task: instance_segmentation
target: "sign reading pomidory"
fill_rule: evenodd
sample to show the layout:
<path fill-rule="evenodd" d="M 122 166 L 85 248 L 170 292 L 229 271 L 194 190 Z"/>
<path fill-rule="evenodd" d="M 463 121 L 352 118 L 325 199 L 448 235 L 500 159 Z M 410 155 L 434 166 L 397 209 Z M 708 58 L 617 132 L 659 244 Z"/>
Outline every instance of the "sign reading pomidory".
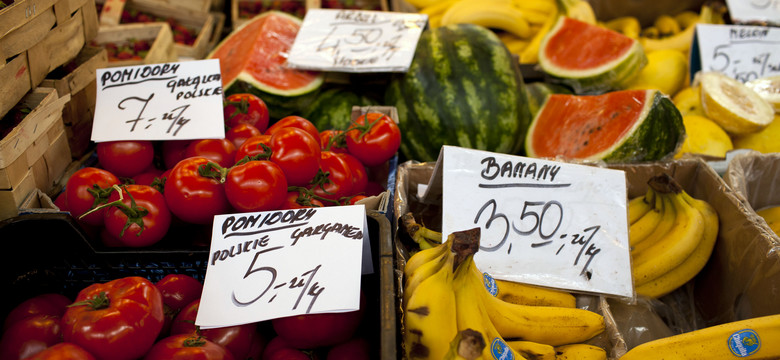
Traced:
<path fill-rule="evenodd" d="M 91 139 L 96 142 L 124 140 L 165 140 L 223 138 L 225 134 L 224 125 L 222 86 L 221 74 L 218 59 L 173 63 L 154 64 L 98 69 L 96 75 L 97 84 L 96 103 Z"/>

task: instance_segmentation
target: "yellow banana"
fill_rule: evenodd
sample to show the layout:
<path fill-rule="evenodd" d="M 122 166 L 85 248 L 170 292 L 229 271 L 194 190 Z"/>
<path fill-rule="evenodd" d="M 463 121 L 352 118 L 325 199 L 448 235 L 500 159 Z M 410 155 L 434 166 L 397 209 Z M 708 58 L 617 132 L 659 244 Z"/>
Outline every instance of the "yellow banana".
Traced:
<path fill-rule="evenodd" d="M 633 236 L 629 231 L 629 243 L 631 250 L 632 261 L 635 263 L 637 256 L 648 248 L 653 246 L 660 239 L 667 235 L 674 225 L 677 214 L 677 209 L 673 206 L 670 195 L 658 193 L 656 205 L 660 211 L 660 221 L 656 223 L 654 227 L 650 228 L 648 233 L 640 233 L 641 230 L 648 230 L 637 227 Z"/>
<path fill-rule="evenodd" d="M 557 6 L 555 0 L 513 0 L 513 5 L 520 9 L 526 10 L 530 10 L 542 13 L 549 14 L 553 12 L 557 12 Z"/>
<path fill-rule="evenodd" d="M 478 331 L 471 329 L 466 329 L 459 332 L 450 344 L 450 349 L 443 360 L 476 360 L 482 358 L 482 353 L 486 345 L 483 335 Z"/>
<path fill-rule="evenodd" d="M 655 28 L 657 28 L 661 37 L 666 37 L 671 36 L 681 31 L 680 27 L 678 23 L 672 16 L 668 15 L 660 15 L 655 19 L 654 24 Z"/>
<path fill-rule="evenodd" d="M 698 244 L 702 241 L 704 232 L 704 220 L 702 214 L 695 208 L 686 202 L 680 193 L 684 190 L 679 189 L 671 199 L 677 212 L 672 228 L 662 237 L 658 239 L 647 239 L 654 242 L 651 246 L 632 257 L 632 270 L 635 286 L 639 286 L 663 275 L 681 264 L 691 255 Z"/>
<path fill-rule="evenodd" d="M 619 32 L 625 35 L 634 39 L 638 39 L 641 31 L 641 25 L 639 21 L 636 17 L 630 16 L 623 16 L 608 21 L 604 23 L 604 26 L 609 29 Z"/>
<path fill-rule="evenodd" d="M 719 227 L 719 218 L 715 209 L 707 201 L 692 198 L 689 194 L 683 192 L 683 196 L 685 200 L 701 213 L 704 220 L 704 233 L 702 239 L 688 259 L 678 266 L 669 272 L 653 280 L 636 287 L 635 291 L 641 295 L 656 298 L 663 296 L 682 286 L 696 276 L 706 264 L 709 259 L 717 238 Z"/>
<path fill-rule="evenodd" d="M 452 5 L 445 13 L 441 21 L 443 26 L 460 23 L 468 23 L 496 29 L 500 29 L 511 33 L 521 38 L 530 38 L 532 34 L 530 26 L 528 22 L 521 11 L 513 6 L 509 0 L 462 0 Z"/>
<path fill-rule="evenodd" d="M 647 191 L 646 191 L 645 195 L 636 197 L 628 201 L 627 208 L 628 206 L 628 217 L 629 225 L 633 224 L 649 211 L 655 208 L 655 194 L 654 190 L 649 186 Z"/>
<path fill-rule="evenodd" d="M 557 353 L 556 360 L 606 360 L 607 358 L 606 351 L 600 347 L 587 344 L 570 344 L 568 345 L 556 346 L 555 349 Z"/>
<path fill-rule="evenodd" d="M 481 274 L 477 271 L 473 274 L 484 282 L 495 281 L 496 291 L 495 297 L 503 301 L 515 304 L 534 306 L 551 306 L 572 308 L 576 307 L 576 297 L 570 293 L 564 291 L 549 289 L 537 286 L 502 280 L 493 278 L 487 274 Z"/>
<path fill-rule="evenodd" d="M 419 251 L 410 257 L 406 262 L 404 269 L 404 275 L 408 277 L 419 267 L 424 264 L 434 259 L 439 257 L 444 254 L 449 248 L 447 244 L 441 244 L 437 246 L 429 249 Z"/>
<path fill-rule="evenodd" d="M 769 226 L 776 234 L 780 235 L 780 206 L 771 206 L 773 207 L 764 208 L 755 212 L 764 219 Z"/>
<path fill-rule="evenodd" d="M 535 34 L 526 47 L 520 54 L 519 62 L 525 64 L 533 64 L 538 63 L 538 56 L 540 49 L 541 42 L 557 21 L 559 14 L 558 10 L 554 9 L 551 13 L 541 27 Z"/>
<path fill-rule="evenodd" d="M 405 351 L 407 359 L 442 359 L 448 351 L 448 346 L 457 333 L 457 324 L 454 315 L 456 311 L 455 297 L 452 288 L 454 275 L 453 270 L 454 256 L 447 256 L 445 264 L 434 274 L 422 281 L 410 295 L 404 314 L 404 331 L 403 338 Z"/>
<path fill-rule="evenodd" d="M 507 341 L 507 343 L 511 348 L 519 353 L 527 359 L 538 360 L 556 360 L 556 352 L 554 347 L 550 345 L 537 343 L 536 342 L 517 340 L 512 341 Z"/>
<path fill-rule="evenodd" d="M 659 226 L 666 218 L 670 227 L 675 215 L 667 213 L 669 205 L 664 205 L 664 196 L 658 195 L 654 195 L 654 203 L 651 210 L 629 226 L 629 244 L 632 254 L 637 246 L 651 236 L 658 236 L 664 233 L 664 228 Z"/>
<path fill-rule="evenodd" d="M 699 14 L 693 11 L 687 10 L 689 11 L 684 11 L 674 16 L 675 21 L 677 21 L 680 29 L 684 29 L 693 24 L 699 19 Z"/>
<path fill-rule="evenodd" d="M 528 46 L 529 42 L 528 40 L 520 38 L 510 33 L 505 32 L 498 34 L 499 38 L 504 44 L 511 53 L 516 54 L 520 53 Z"/>
<path fill-rule="evenodd" d="M 439 271 L 447 262 L 451 260 L 452 255 L 448 247 L 444 245 L 447 249 L 447 251 L 442 253 L 440 256 L 422 264 L 405 278 L 403 296 L 403 304 L 408 304 L 410 297 L 414 294 L 421 283 Z"/>
<path fill-rule="evenodd" d="M 425 8 L 434 5 L 440 1 L 441 0 L 407 0 L 407 2 L 416 8 L 419 9 Z"/>
<path fill-rule="evenodd" d="M 698 20 L 681 31 L 672 36 L 661 39 L 653 39 L 645 36 L 639 39 L 646 52 L 649 52 L 662 49 L 674 49 L 685 52 L 689 51 L 695 32 L 695 25 L 698 23 L 711 23 L 715 24 L 723 22 L 722 16 L 725 9 L 718 8 L 705 4 L 701 9 Z"/>
<path fill-rule="evenodd" d="M 597 23 L 596 17 L 592 7 L 586 0 L 556 0 L 560 12 L 566 16 L 594 25 Z"/>
<path fill-rule="evenodd" d="M 418 11 L 419 13 L 429 15 L 429 17 L 435 15 L 443 15 L 450 6 L 461 0 L 443 0 L 437 2 L 434 4 L 423 8 Z"/>
<path fill-rule="evenodd" d="M 622 356 L 619 360 L 672 359 L 684 360 L 739 359 L 780 359 L 780 329 L 780 314 L 772 315 L 727 323 L 656 340 L 645 343 L 635 347 Z"/>

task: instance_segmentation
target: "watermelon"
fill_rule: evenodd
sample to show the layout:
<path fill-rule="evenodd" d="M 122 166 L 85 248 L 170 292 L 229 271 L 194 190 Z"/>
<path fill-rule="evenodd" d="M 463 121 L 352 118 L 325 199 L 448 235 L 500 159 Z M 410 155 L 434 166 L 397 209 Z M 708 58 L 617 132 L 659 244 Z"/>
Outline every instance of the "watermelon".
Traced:
<path fill-rule="evenodd" d="M 524 136 L 531 118 L 527 102 L 525 86 L 517 62 L 496 35 L 487 28 L 470 24 L 452 24 L 446 26 L 424 30 L 418 42 L 416 51 L 408 72 L 391 80 L 385 94 L 385 104 L 397 107 L 400 126 L 403 132 L 401 147 L 401 152 L 406 158 L 422 161 L 435 161 L 443 144 L 503 153 L 516 154 L 521 150 Z"/>
<path fill-rule="evenodd" d="M 647 61 L 643 48 L 638 41 L 615 31 L 567 17 L 561 16 L 541 43 L 539 53 L 539 65 L 548 76 L 550 81 L 563 84 L 571 88 L 578 94 L 599 94 L 609 91 L 621 89 L 646 65 Z"/>
<path fill-rule="evenodd" d="M 354 106 L 365 106 L 378 105 L 377 101 L 364 95 L 355 92 L 347 88 L 337 87 L 321 91 L 317 98 L 301 116 L 311 121 L 319 130 L 334 129 L 346 130 L 350 124 L 352 108 Z"/>
<path fill-rule="evenodd" d="M 564 86 L 540 81 L 537 81 L 526 84 L 527 93 L 529 108 L 533 118 L 538 112 L 548 95 L 555 94 L 572 94 L 572 91 L 568 88 Z"/>
<path fill-rule="evenodd" d="M 681 114 L 668 97 L 656 90 L 622 90 L 599 95 L 574 95 L 554 94 L 549 96 L 530 126 L 525 142 L 526 155 L 530 157 L 575 159 L 582 160 L 602 160 L 609 163 L 619 162 L 628 163 L 659 160 L 671 157 L 686 138 Z"/>
<path fill-rule="evenodd" d="M 208 59 L 219 59 L 224 92 L 227 96 L 234 93 L 251 93 L 261 98 L 268 106 L 271 119 L 277 119 L 302 111 L 316 98 L 316 94 L 324 79 L 324 75 L 319 72 L 294 69 L 285 66 L 286 59 L 285 55 L 291 48 L 301 24 L 301 19 L 280 11 L 268 11 L 253 18 L 232 32 L 216 46 L 214 50 L 208 55 Z"/>

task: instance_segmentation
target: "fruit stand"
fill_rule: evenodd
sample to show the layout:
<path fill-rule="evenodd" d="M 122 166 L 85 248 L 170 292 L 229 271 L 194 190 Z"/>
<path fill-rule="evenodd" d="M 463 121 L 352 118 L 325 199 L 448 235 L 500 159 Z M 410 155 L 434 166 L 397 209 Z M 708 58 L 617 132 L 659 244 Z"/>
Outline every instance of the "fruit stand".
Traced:
<path fill-rule="evenodd" d="M 780 44 L 779 11 L 761 19 L 726 1 L 660 2 L 652 6 L 593 0 L 208 0 L 20 0 L 0 2 L 0 43 L 6 64 L 0 68 L 4 96 L 0 103 L 0 236 L 9 246 L 1 274 L 11 293 L 3 299 L 0 359 L 182 359 L 328 360 L 351 359 L 648 359 L 780 358 L 780 194 L 775 187 L 780 174 L 779 65 L 771 46 Z M 446 167 L 471 156 L 483 156 L 480 166 Z M 578 275 L 567 279 L 573 266 L 560 258 L 575 253 Z M 452 223 L 455 211 L 472 217 L 474 224 Z M 296 36 L 310 25 L 307 34 L 324 37 L 317 43 Z M 324 65 L 301 66 L 301 46 L 307 59 Z M 471 177 L 480 177 L 479 190 L 467 188 Z M 561 198 L 546 199 L 548 189 L 560 189 Z M 382 50 L 382 56 L 362 59 L 359 54 Z M 496 234 L 503 223 L 507 232 L 499 243 Z M 615 175 L 626 186 L 608 187 Z M 409 55 L 401 71 L 395 61 Z"/>

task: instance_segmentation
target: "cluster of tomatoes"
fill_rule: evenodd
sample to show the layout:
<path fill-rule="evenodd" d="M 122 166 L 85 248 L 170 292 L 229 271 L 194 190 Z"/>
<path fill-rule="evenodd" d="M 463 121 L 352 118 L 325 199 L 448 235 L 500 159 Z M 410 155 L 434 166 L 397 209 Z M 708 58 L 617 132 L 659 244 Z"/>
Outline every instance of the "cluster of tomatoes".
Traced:
<path fill-rule="evenodd" d="M 13 308 L 6 317 L 0 342 L 0 358 L 12 360 L 22 359 L 51 360 L 69 359 L 74 360 L 131 360 L 135 359 L 154 360 L 183 359 L 218 360 L 248 359 L 259 360 L 312 360 L 324 355 L 324 360 L 368 360 L 371 352 L 369 341 L 356 333 L 358 327 L 364 325 L 364 299 L 359 310 L 350 312 L 302 315 L 275 319 L 263 322 L 217 328 L 201 329 L 194 325 L 203 287 L 197 279 L 185 274 L 170 274 L 154 283 L 143 277 L 130 276 L 88 286 L 81 290 L 74 301 L 63 295 L 55 293 L 46 293 L 32 297 Z"/>
<path fill-rule="evenodd" d="M 226 138 L 217 139 L 165 141 L 156 145 L 150 141 L 120 141 L 99 143 L 96 150 L 100 167 L 85 167 L 74 173 L 68 180 L 64 191 L 54 202 L 63 210 L 68 211 L 83 224 L 100 229 L 103 242 L 110 246 L 144 247 L 154 244 L 164 237 L 172 223 L 211 225 L 214 215 L 241 212 L 251 212 L 351 204 L 383 191 L 382 185 L 369 179 L 372 170 L 385 164 L 394 156 L 400 145 L 400 131 L 395 121 L 382 113 L 367 113 L 352 122 L 349 128 L 342 130 L 328 129 L 321 132 L 307 119 L 297 116 L 287 116 L 269 126 L 268 110 L 262 99 L 250 94 L 235 94 L 226 98 L 225 108 Z M 155 166 L 156 153 L 161 160 L 162 166 Z"/>

